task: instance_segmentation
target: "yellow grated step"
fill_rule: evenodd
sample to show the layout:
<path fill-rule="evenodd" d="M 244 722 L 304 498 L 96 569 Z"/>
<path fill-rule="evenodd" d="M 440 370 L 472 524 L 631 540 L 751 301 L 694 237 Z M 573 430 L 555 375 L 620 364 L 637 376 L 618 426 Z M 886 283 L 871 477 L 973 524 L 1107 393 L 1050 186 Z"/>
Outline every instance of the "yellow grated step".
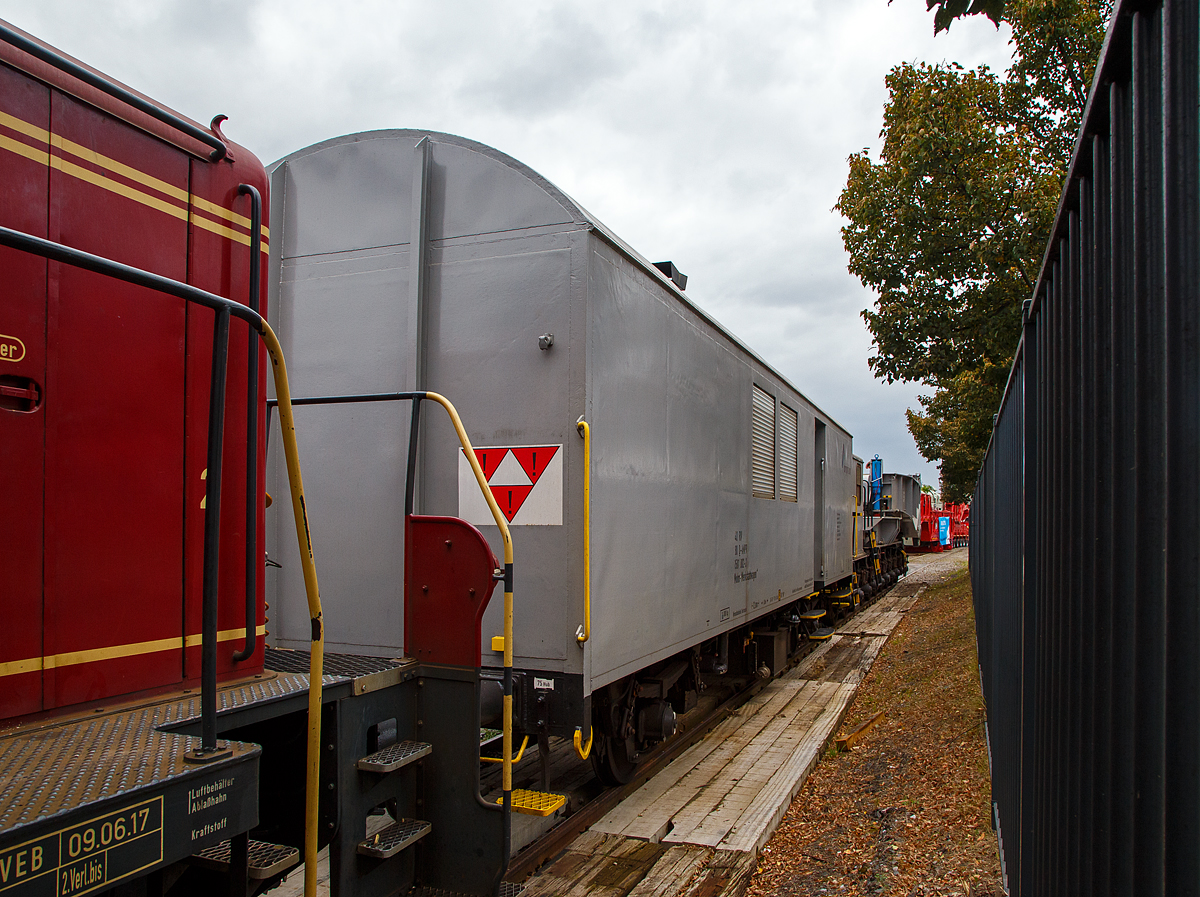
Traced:
<path fill-rule="evenodd" d="M 566 799 L 565 795 L 521 789 L 514 789 L 512 793 L 513 810 L 527 815 L 544 816 L 550 815 L 565 805 Z M 503 803 L 503 795 L 497 801 L 498 805 Z"/>

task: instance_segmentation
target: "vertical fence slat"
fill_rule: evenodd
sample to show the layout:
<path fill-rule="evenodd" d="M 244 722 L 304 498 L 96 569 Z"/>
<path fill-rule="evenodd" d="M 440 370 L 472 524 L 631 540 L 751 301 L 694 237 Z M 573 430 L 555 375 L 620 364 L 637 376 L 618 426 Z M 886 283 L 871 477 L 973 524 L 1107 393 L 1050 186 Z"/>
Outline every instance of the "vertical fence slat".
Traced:
<path fill-rule="evenodd" d="M 1166 482 L 1165 615 L 1169 629 L 1166 650 L 1166 728 L 1164 734 L 1165 818 L 1168 822 L 1165 862 L 1165 892 L 1174 895 L 1196 895 L 1200 890 L 1200 773 L 1196 760 L 1200 738 L 1200 685 L 1196 657 L 1200 633 L 1200 545 L 1188 525 L 1200 507 L 1200 488 L 1196 460 L 1200 453 L 1200 312 L 1197 293 L 1200 283 L 1200 113 L 1200 93 L 1196 71 L 1200 70 L 1200 16 L 1195 2 L 1172 2 L 1164 5 L 1163 24 L 1164 214 L 1165 398 L 1165 470 L 1175 475 Z"/>

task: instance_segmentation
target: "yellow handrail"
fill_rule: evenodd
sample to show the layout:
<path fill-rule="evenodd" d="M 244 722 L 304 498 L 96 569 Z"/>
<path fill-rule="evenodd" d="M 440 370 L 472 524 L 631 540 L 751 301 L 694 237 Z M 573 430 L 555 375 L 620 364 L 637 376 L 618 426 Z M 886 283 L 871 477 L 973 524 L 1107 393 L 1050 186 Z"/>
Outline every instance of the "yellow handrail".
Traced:
<path fill-rule="evenodd" d="M 513 551 L 511 535 L 507 523 L 489 486 L 457 411 L 449 400 L 435 392 L 426 392 L 425 397 L 443 406 L 449 414 L 465 454 L 502 537 L 505 568 L 504 623 L 504 662 L 506 686 L 503 698 L 502 789 L 506 797 L 506 808 L 511 802 L 512 780 L 512 711 L 511 674 L 513 659 Z"/>
<path fill-rule="evenodd" d="M 583 522 L 584 540 L 584 622 L 577 632 L 576 639 L 581 646 L 590 639 L 590 474 L 590 428 L 587 422 L 581 418 L 576 425 L 578 430 L 584 441 L 584 518 Z"/>
<path fill-rule="evenodd" d="M 311 652 L 310 656 L 305 804 L 304 897 L 316 897 L 318 842 L 319 777 L 324 637 L 320 594 L 312 548 L 311 533 L 307 519 L 290 392 L 282 348 L 271 327 L 263 319 L 261 333 L 273 366 L 273 376 L 278 404 L 280 424 L 304 582 L 311 621 Z"/>
<path fill-rule="evenodd" d="M 529 736 L 525 736 L 520 749 L 515 757 L 513 757 L 511 762 L 518 763 L 522 758 L 529 740 Z M 500 763 L 504 762 L 504 757 L 499 757 L 495 758 L 491 757 L 486 757 L 480 756 L 480 762 L 496 763 Z"/>
<path fill-rule="evenodd" d="M 583 523 L 584 537 L 584 622 L 575 635 L 581 647 L 590 639 L 591 618 L 590 611 L 590 428 L 587 422 L 581 417 L 576 426 L 584 441 L 584 478 L 583 482 L 584 506 L 584 519 Z M 574 734 L 573 743 L 576 752 L 581 759 L 588 759 L 594 738 L 594 729 L 590 729 L 586 747 L 582 742 L 582 727 L 577 727 Z"/>

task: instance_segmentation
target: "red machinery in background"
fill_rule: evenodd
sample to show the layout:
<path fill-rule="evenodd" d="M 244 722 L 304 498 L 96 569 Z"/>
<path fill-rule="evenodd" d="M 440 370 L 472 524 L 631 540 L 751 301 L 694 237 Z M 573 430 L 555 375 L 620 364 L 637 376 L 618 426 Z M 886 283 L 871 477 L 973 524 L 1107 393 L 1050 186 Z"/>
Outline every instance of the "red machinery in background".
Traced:
<path fill-rule="evenodd" d="M 966 503 L 944 503 L 943 510 L 950 518 L 950 534 L 951 542 L 950 547 L 964 547 L 968 545 L 970 524 L 970 506 Z"/>
<path fill-rule="evenodd" d="M 936 508 L 932 495 L 923 492 L 921 499 L 921 521 L 919 539 L 908 551 L 917 553 L 928 552 L 939 552 L 953 548 L 967 546 L 969 538 L 969 517 L 970 505 L 963 503 L 944 502 L 941 508 Z"/>

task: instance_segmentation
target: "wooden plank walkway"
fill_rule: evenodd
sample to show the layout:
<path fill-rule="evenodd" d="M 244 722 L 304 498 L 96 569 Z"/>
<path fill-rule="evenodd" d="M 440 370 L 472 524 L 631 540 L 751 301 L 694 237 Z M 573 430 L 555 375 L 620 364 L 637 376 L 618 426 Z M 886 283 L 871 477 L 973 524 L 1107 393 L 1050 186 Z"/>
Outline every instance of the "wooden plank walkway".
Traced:
<path fill-rule="evenodd" d="M 913 563 L 910 574 L 887 595 L 848 622 L 793 669 L 771 683 L 576 840 L 563 855 L 528 881 L 522 896 L 599 894 L 614 897 L 710 897 L 743 894 L 754 868 L 758 851 L 770 837 L 843 719 L 857 689 L 897 625 L 930 583 L 962 561 L 960 552 Z"/>

